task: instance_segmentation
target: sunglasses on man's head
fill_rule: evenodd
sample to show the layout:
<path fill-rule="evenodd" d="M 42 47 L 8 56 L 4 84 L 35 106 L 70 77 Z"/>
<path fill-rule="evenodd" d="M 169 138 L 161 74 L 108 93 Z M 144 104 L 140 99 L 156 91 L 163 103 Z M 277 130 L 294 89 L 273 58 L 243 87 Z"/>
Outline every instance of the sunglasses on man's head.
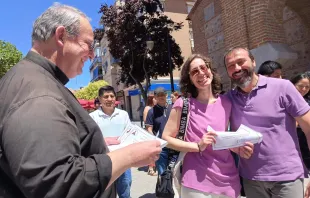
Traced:
<path fill-rule="evenodd" d="M 207 72 L 207 71 L 210 67 L 210 63 L 206 63 L 206 65 L 201 65 L 191 70 L 189 73 L 191 76 L 195 76 L 199 74 L 200 71 L 204 72 L 203 73 Z"/>

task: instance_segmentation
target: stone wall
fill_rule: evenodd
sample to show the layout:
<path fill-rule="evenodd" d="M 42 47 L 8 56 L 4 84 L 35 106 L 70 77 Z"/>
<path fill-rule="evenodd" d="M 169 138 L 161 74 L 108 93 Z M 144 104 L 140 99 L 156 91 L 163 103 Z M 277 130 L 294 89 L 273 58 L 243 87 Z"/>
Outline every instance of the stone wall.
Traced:
<path fill-rule="evenodd" d="M 298 59 L 291 65 L 285 67 L 284 71 L 284 75 L 286 78 L 290 78 L 295 75 L 301 72 L 310 71 L 310 35 L 309 28 L 306 23 L 299 15 L 299 14 L 292 10 L 290 7 L 286 6 L 283 10 L 283 25 L 285 32 L 286 37 L 286 41 L 291 48 L 296 51 L 298 55 Z"/>

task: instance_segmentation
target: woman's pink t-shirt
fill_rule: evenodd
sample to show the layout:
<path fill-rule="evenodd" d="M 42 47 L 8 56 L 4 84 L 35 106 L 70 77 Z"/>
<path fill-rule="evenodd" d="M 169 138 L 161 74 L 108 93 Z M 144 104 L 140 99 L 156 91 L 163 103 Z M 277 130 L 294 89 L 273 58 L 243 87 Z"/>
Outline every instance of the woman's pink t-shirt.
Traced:
<path fill-rule="evenodd" d="M 182 186 L 209 193 L 229 196 L 234 198 L 239 196 L 241 188 L 238 171 L 235 165 L 234 160 L 229 150 L 221 150 L 213 151 L 212 145 L 202 152 L 202 157 L 200 153 L 192 152 L 187 153 L 184 159 L 182 171 Z M 190 142 L 199 142 L 202 137 L 207 131 L 208 124 L 216 131 L 226 131 L 226 127 L 229 121 L 231 110 L 231 103 L 229 99 L 226 95 L 220 95 L 214 104 L 205 104 L 201 103 L 194 98 L 190 98 L 189 109 L 190 107 L 190 112 L 186 134 L 185 141 Z M 173 108 L 182 108 L 183 104 L 183 100 L 180 98 L 174 104 Z"/>

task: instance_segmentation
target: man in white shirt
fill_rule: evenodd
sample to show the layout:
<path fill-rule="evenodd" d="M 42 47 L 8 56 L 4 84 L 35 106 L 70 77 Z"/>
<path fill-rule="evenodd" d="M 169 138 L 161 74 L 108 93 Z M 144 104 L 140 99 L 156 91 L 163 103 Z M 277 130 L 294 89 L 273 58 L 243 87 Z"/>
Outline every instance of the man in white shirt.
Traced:
<path fill-rule="evenodd" d="M 99 89 L 99 99 L 101 107 L 94 111 L 90 115 L 98 125 L 100 128 L 105 141 L 107 145 L 116 145 L 120 143 L 117 139 L 122 133 L 125 128 L 130 122 L 130 120 L 127 112 L 123 110 L 119 109 L 115 107 L 115 102 L 116 94 L 114 88 L 110 86 L 104 86 Z M 132 181 L 131 174 L 131 170 L 129 169 L 123 173 L 116 181 L 116 187 L 119 198 L 130 198 L 130 190 Z"/>

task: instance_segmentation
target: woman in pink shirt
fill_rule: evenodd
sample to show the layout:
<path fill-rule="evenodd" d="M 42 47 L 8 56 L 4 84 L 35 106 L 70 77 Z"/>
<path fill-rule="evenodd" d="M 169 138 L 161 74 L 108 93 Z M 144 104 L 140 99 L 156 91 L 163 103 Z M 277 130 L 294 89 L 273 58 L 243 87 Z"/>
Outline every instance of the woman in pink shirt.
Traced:
<path fill-rule="evenodd" d="M 169 143 L 168 147 L 182 152 L 186 152 L 183 163 L 182 172 L 182 180 L 181 193 L 180 197 L 185 198 L 225 198 L 230 197 L 235 198 L 240 196 L 240 183 L 238 171 L 229 149 L 213 151 L 212 147 L 212 143 L 216 143 L 215 140 L 216 133 L 211 131 L 207 132 L 207 127 L 210 126 L 217 131 L 227 131 L 231 109 L 231 103 L 229 99 L 226 95 L 219 95 L 221 88 L 220 78 L 212 67 L 210 59 L 198 54 L 194 54 L 188 58 L 181 71 L 180 87 L 184 96 L 191 95 L 189 102 L 189 115 L 185 141 L 180 140 L 175 138 L 178 132 L 183 102 L 181 98 L 176 101 L 174 105 L 162 136 Z M 249 158 L 253 151 L 253 144 L 249 143 L 243 147 L 231 149 L 242 157 Z"/>

